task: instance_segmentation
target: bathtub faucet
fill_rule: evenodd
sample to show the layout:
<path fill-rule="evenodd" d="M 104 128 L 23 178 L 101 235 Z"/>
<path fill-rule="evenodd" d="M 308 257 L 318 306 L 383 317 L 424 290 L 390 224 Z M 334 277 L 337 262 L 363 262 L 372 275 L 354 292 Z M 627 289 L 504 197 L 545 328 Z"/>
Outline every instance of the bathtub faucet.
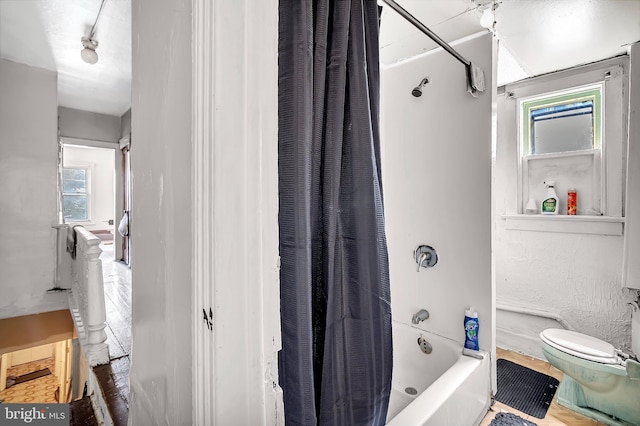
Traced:
<path fill-rule="evenodd" d="M 412 319 L 412 323 L 414 324 L 418 324 L 423 321 L 429 318 L 429 312 L 424 309 L 422 309 L 413 315 Z"/>

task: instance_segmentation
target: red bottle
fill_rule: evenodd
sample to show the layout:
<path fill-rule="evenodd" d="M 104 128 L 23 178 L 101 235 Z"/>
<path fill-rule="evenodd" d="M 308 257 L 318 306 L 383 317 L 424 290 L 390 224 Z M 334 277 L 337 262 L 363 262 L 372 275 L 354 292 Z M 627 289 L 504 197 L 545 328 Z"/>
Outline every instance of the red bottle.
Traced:
<path fill-rule="evenodd" d="M 577 193 L 575 189 L 569 189 L 568 193 L 567 210 L 567 214 L 570 215 L 576 215 L 577 211 Z"/>

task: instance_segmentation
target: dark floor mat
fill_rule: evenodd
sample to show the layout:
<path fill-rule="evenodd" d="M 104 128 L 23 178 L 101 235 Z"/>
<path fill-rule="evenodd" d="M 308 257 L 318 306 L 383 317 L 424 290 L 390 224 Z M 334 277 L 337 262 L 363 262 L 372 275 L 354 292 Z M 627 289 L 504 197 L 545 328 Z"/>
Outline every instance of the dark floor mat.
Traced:
<path fill-rule="evenodd" d="M 544 418 L 555 394 L 559 383 L 557 379 L 504 359 L 497 359 L 497 389 L 496 400 L 522 412 L 540 419 Z"/>
<path fill-rule="evenodd" d="M 7 388 L 12 386 L 42 377 L 52 374 L 48 367 L 44 369 L 40 370 L 19 376 L 11 376 L 7 377 L 7 382 L 6 386 Z"/>
<path fill-rule="evenodd" d="M 512 413 L 498 413 L 495 417 L 490 423 L 489 426 L 537 426 L 537 424 L 527 420 L 523 419 L 523 418 Z"/>

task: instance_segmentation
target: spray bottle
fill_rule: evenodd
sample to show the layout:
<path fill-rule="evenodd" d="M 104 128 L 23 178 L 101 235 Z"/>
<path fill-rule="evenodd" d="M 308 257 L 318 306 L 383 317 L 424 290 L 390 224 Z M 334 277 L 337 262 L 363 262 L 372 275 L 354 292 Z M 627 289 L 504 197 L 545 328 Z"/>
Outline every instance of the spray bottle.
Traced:
<path fill-rule="evenodd" d="M 557 215 L 559 210 L 559 206 L 558 197 L 554 189 L 555 183 L 554 181 L 544 181 L 545 185 L 547 189 L 547 192 L 541 203 L 541 207 L 540 210 L 541 214 L 553 215 Z"/>

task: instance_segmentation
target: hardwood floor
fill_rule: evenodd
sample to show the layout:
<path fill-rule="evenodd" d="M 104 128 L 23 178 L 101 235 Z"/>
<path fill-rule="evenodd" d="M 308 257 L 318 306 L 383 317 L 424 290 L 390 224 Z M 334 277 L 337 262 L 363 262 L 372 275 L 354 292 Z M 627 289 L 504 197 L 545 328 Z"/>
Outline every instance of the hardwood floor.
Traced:
<path fill-rule="evenodd" d="M 114 248 L 113 244 L 107 244 L 103 243 L 99 246 L 104 250 L 101 255 L 105 293 L 105 299 L 107 322 L 106 333 L 109 346 L 110 358 L 115 359 L 129 355 L 131 346 L 131 269 L 123 263 L 115 261 Z"/>
<path fill-rule="evenodd" d="M 128 405 L 129 401 L 129 389 L 128 385 L 131 343 L 131 269 L 121 262 L 115 261 L 114 245 L 103 242 L 100 246 L 103 251 L 100 257 L 102 261 L 107 323 L 106 332 L 111 362 L 107 373 L 113 381 L 119 395 Z"/>
<path fill-rule="evenodd" d="M 500 402 L 496 401 L 479 426 L 488 426 L 497 413 L 504 412 L 508 412 L 513 413 L 540 426 L 606 426 L 605 424 L 591 419 L 581 415 L 558 404 L 556 395 L 546 415 L 543 419 L 539 419 L 516 410 Z M 496 351 L 498 359 L 505 359 L 527 367 L 539 372 L 553 377 L 561 381 L 563 373 L 552 366 L 548 362 L 510 351 L 499 348 Z"/>

